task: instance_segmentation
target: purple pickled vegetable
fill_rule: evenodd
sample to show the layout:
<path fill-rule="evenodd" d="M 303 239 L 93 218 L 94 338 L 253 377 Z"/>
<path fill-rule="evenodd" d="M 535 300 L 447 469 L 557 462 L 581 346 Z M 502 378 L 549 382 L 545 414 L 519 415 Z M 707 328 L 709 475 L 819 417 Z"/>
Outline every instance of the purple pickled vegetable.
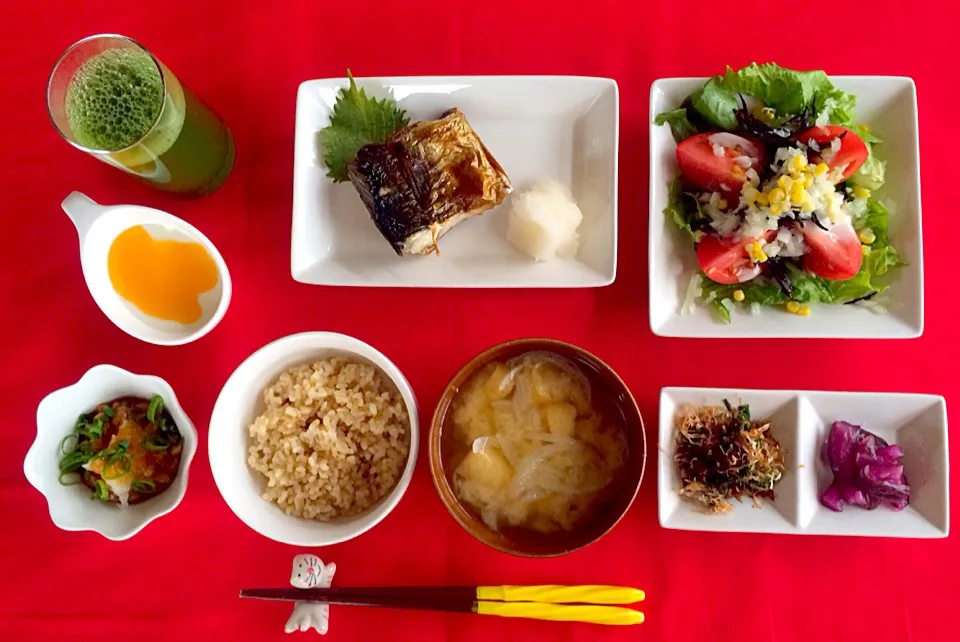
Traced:
<path fill-rule="evenodd" d="M 902 499 L 891 500 L 889 499 L 887 500 L 889 504 L 893 509 L 898 511 L 903 510 L 907 506 L 909 502 L 908 498 L 904 498 Z"/>
<path fill-rule="evenodd" d="M 889 444 L 881 438 L 859 427 L 839 420 L 833 424 L 828 438 L 824 444 L 821 455 L 834 474 L 834 481 L 824 492 L 820 498 L 823 505 L 831 510 L 841 512 L 845 503 L 872 510 L 884 502 L 896 510 L 901 510 L 909 504 L 910 487 L 903 470 L 903 450 L 898 446 Z"/>
<path fill-rule="evenodd" d="M 890 445 L 892 446 L 887 446 L 878 450 L 876 454 L 879 462 L 887 464 L 895 464 L 903 460 L 903 451 L 898 445 Z"/>
<path fill-rule="evenodd" d="M 841 512 L 843 509 L 844 501 L 840 490 L 836 482 L 833 482 L 821 496 L 821 503 L 828 508 L 836 512 Z"/>

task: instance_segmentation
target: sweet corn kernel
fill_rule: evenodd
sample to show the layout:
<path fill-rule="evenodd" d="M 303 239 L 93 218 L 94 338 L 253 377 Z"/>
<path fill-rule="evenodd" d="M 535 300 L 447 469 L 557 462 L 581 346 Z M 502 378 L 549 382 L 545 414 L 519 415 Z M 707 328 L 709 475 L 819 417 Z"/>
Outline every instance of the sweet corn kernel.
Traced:
<path fill-rule="evenodd" d="M 777 187 L 770 191 L 769 196 L 769 200 L 771 204 L 776 203 L 782 202 L 786 197 L 786 193 L 784 189 Z"/>
<path fill-rule="evenodd" d="M 720 199 L 717 203 L 717 207 L 721 210 L 725 210 L 728 206 L 728 202 L 724 199 Z"/>
<path fill-rule="evenodd" d="M 793 182 L 791 178 L 787 176 L 781 175 L 777 181 L 777 186 L 786 192 L 790 189 Z"/>
<path fill-rule="evenodd" d="M 795 301 L 791 301 L 786 304 L 787 311 L 795 314 L 799 312 L 800 308 L 800 304 Z"/>
<path fill-rule="evenodd" d="M 748 183 L 743 189 L 741 195 L 744 202 L 747 206 L 751 206 L 755 204 L 759 193 L 757 189 Z"/>
<path fill-rule="evenodd" d="M 798 171 L 803 170 L 807 165 L 807 159 L 803 155 L 798 155 L 793 158 L 793 167 Z"/>
<path fill-rule="evenodd" d="M 768 193 L 764 192 L 759 192 L 756 197 L 756 202 L 761 205 L 767 205 L 769 202 L 769 197 Z"/>
<path fill-rule="evenodd" d="M 778 216 L 784 211 L 784 207 L 782 202 L 778 202 L 770 205 L 769 208 L 771 215 Z"/>
<path fill-rule="evenodd" d="M 768 257 L 758 242 L 752 242 L 745 245 L 745 249 L 747 250 L 749 256 L 754 262 L 761 263 L 767 261 Z"/>
<path fill-rule="evenodd" d="M 733 299 L 738 302 L 740 302 L 744 301 L 745 297 L 745 295 L 743 291 L 738 289 L 733 292 Z"/>
<path fill-rule="evenodd" d="M 811 309 L 809 305 L 800 306 L 796 313 L 801 316 L 808 317 L 811 313 Z"/>
<path fill-rule="evenodd" d="M 798 204 L 804 202 L 808 197 L 807 193 L 803 187 L 802 182 L 795 182 L 791 188 L 790 195 L 791 201 Z"/>
<path fill-rule="evenodd" d="M 876 236 L 871 228 L 865 228 L 859 232 L 858 236 L 861 242 L 866 245 L 870 245 L 876 241 Z"/>
<path fill-rule="evenodd" d="M 862 186 L 856 185 L 853 190 L 854 197 L 857 199 L 864 199 L 869 198 L 870 194 L 871 194 L 870 190 Z"/>
<path fill-rule="evenodd" d="M 813 171 L 815 176 L 820 177 L 824 176 L 829 170 L 829 168 L 827 164 L 821 162 L 815 166 Z"/>
<path fill-rule="evenodd" d="M 808 188 L 812 186 L 814 181 L 814 175 L 806 172 L 803 179 L 803 187 Z"/>
<path fill-rule="evenodd" d="M 809 213 L 814 211 L 814 205 L 809 198 L 802 203 L 801 204 L 801 211 L 805 213 Z"/>
<path fill-rule="evenodd" d="M 871 251 L 871 247 L 868 245 L 862 245 L 861 248 L 862 255 L 865 256 L 869 255 Z"/>

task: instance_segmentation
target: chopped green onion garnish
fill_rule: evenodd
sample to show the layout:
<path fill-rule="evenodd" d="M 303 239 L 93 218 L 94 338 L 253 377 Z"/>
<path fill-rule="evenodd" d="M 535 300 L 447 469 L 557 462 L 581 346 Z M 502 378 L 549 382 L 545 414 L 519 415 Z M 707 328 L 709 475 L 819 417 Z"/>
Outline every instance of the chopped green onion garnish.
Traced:
<path fill-rule="evenodd" d="M 162 451 L 167 449 L 170 445 L 169 441 L 161 434 L 154 433 L 145 438 L 141 443 L 141 446 L 145 449 L 151 451 Z"/>
<path fill-rule="evenodd" d="M 78 484 L 82 481 L 79 475 L 75 473 L 61 473 L 58 478 L 59 483 L 64 486 L 70 486 Z"/>
<path fill-rule="evenodd" d="M 147 411 L 147 418 L 151 423 L 155 423 L 158 416 L 162 416 L 163 402 L 161 395 L 154 395 L 150 400 Z"/>
<path fill-rule="evenodd" d="M 92 458 L 89 454 L 78 451 L 73 451 L 63 456 L 59 463 L 59 468 L 61 473 L 71 473 L 78 470 Z"/>
<path fill-rule="evenodd" d="M 79 437 L 75 434 L 68 434 L 61 440 L 60 445 L 60 451 L 62 455 L 66 455 L 75 451 L 79 443 Z M 75 441 L 69 446 L 67 445 L 71 439 Z"/>
<path fill-rule="evenodd" d="M 104 405 L 101 409 L 101 414 L 107 418 L 111 419 L 115 416 L 115 412 L 113 408 L 109 405 Z"/>
<path fill-rule="evenodd" d="M 102 501 L 105 501 L 109 499 L 109 490 L 107 484 L 101 479 L 97 479 L 95 483 L 95 488 L 92 495 L 92 499 L 98 499 Z"/>
<path fill-rule="evenodd" d="M 103 433 L 103 420 L 99 418 L 91 422 L 86 424 L 81 428 L 80 433 L 93 440 L 99 439 Z"/>
<path fill-rule="evenodd" d="M 106 479 L 114 480 L 124 476 L 132 469 L 132 461 L 130 456 L 124 453 L 114 453 L 109 459 L 105 461 L 102 477 Z M 113 466 L 113 473 L 109 475 L 105 474 L 108 466 Z"/>
<path fill-rule="evenodd" d="M 137 492 L 142 493 L 153 492 L 156 488 L 156 484 L 152 480 L 146 479 L 136 479 L 131 485 L 131 489 Z"/>

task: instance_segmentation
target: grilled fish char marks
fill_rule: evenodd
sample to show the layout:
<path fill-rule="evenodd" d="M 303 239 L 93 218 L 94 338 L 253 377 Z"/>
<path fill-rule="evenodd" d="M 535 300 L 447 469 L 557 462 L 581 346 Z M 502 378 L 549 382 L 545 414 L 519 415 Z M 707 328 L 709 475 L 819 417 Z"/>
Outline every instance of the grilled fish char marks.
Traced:
<path fill-rule="evenodd" d="M 396 132 L 384 143 L 363 146 L 348 169 L 349 176 L 379 230 L 398 254 L 427 254 L 437 250 L 436 241 L 460 221 L 483 212 L 501 203 L 512 187 L 502 168 L 485 147 L 460 111 L 452 108 L 438 120 L 417 122 Z"/>

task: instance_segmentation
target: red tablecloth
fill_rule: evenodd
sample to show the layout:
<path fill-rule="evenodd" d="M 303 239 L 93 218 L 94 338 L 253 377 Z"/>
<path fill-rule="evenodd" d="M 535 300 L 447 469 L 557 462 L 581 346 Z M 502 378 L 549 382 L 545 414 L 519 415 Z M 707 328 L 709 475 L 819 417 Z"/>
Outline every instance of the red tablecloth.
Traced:
<path fill-rule="evenodd" d="M 537 334 L 576 342 L 610 362 L 633 389 L 647 423 L 648 442 L 654 445 L 658 390 L 669 385 L 934 392 L 960 404 L 955 366 L 960 354 L 956 337 L 955 204 L 958 147 L 949 130 L 958 110 L 956 26 L 930 3 L 878 0 L 862 8 L 830 2 L 739 2 L 694 9 L 693 3 L 620 1 L 496 2 L 168 2 L 155 5 L 73 1 L 4 3 L 0 43 L 4 199 L 0 283 L 0 402 L 5 418 L 0 464 L 0 638 L 13 641 L 76 639 L 137 640 L 287 640 L 282 631 L 289 605 L 239 601 L 241 586 L 286 585 L 295 548 L 268 541 L 243 525 L 223 503 L 210 476 L 205 437 L 212 405 L 229 374 L 253 349 L 289 333 L 319 329 L 349 333 L 375 345 L 397 363 L 413 384 L 427 419 L 445 382 L 462 363 L 491 343 Z M 921 117 L 927 314 L 924 338 L 912 341 L 709 341 L 654 338 L 648 328 L 646 258 L 649 86 L 656 77 L 707 75 L 755 60 L 844 74 L 910 75 L 917 80 Z M 359 75 L 480 74 L 583 74 L 615 77 L 621 90 L 620 270 L 613 287 L 575 291 L 416 291 L 318 288 L 294 283 L 289 272 L 295 89 L 305 79 L 343 75 L 348 64 Z M 628 516 L 607 538 L 582 552 L 550 561 L 521 560 L 490 550 L 473 540 L 447 515 L 431 485 L 424 448 L 407 496 L 383 523 L 355 541 L 314 551 L 338 565 L 337 585 L 492 583 L 621 583 L 647 589 L 646 624 L 629 630 L 440 614 L 339 608 L 332 611 L 330 640 L 485 640 L 938 641 L 959 638 L 951 615 L 960 591 L 960 551 L 954 538 L 932 541 L 689 533 L 660 529 L 656 516 L 656 450 L 652 445 L 642 491 Z M 202 435 L 187 494 L 180 507 L 127 542 L 113 543 L 96 534 L 60 532 L 49 520 L 44 499 L 23 479 L 21 463 L 35 432 L 34 407 L 47 392 L 72 383 L 98 362 L 161 376 L 170 382 Z M 142 41 L 226 120 L 236 139 L 237 163 L 228 183 L 211 197 L 185 202 L 150 189 L 66 145 L 48 122 L 43 101 L 47 73 L 61 50 L 82 36 L 105 31 L 121 32 Z M 126 336 L 103 316 L 84 287 L 74 229 L 58 204 L 74 188 L 103 203 L 135 203 L 172 211 L 202 229 L 222 251 L 234 279 L 234 297 L 226 318 L 209 336 L 183 348 L 154 347 Z M 765 369 L 783 356 L 791 366 Z"/>

